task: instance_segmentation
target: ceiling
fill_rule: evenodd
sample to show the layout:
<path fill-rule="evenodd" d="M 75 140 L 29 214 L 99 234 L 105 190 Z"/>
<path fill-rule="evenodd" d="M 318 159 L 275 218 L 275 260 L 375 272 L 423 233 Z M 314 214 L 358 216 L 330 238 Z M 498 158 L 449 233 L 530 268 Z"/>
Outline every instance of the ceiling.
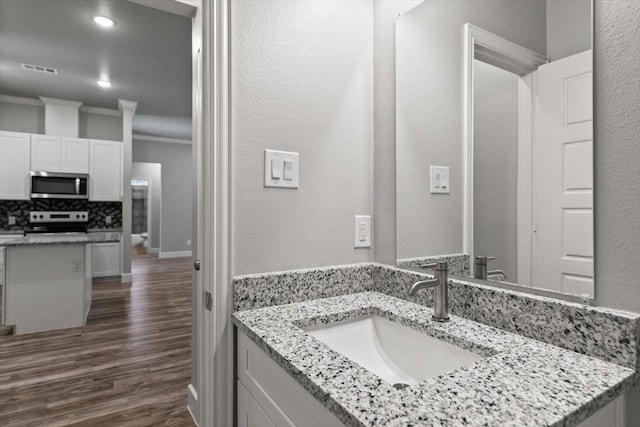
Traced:
<path fill-rule="evenodd" d="M 0 0 L 0 94 L 32 98 L 43 96 L 84 102 L 86 106 L 118 109 L 118 98 L 138 102 L 133 133 L 191 140 L 191 20 L 187 17 L 144 6 L 127 0 Z M 55 75 L 23 70 L 20 62 L 55 68 L 59 74 Z M 97 14 L 109 16 L 117 23 L 111 28 L 98 27 L 90 18 Z M 96 81 L 101 79 L 112 81 L 112 87 L 108 89 L 99 88 Z"/>

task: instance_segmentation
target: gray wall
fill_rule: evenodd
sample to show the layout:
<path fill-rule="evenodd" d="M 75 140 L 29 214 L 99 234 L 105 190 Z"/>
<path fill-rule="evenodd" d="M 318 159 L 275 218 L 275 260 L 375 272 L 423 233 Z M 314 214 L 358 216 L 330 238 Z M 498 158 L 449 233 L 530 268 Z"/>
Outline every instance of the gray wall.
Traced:
<path fill-rule="evenodd" d="M 40 134 L 44 134 L 45 111 L 43 106 L 28 105 L 5 102 L 0 102 L 0 130 Z"/>
<path fill-rule="evenodd" d="M 556 60 L 591 49 L 591 31 L 592 27 L 591 18 L 591 0 L 547 0 L 546 5 L 547 27 L 547 56 L 552 60 Z"/>
<path fill-rule="evenodd" d="M 141 178 L 150 180 L 151 194 L 151 209 L 150 232 L 150 240 L 148 246 L 151 249 L 160 249 L 160 239 L 161 235 L 160 231 L 161 221 L 161 204 L 162 192 L 161 170 L 162 166 L 158 163 L 154 163 L 132 162 L 132 179 Z"/>
<path fill-rule="evenodd" d="M 397 258 L 406 258 L 463 252 L 463 200 L 462 139 L 463 99 L 462 89 L 463 73 L 463 25 L 468 22 L 542 54 L 546 53 L 546 13 L 545 2 L 501 0 L 469 0 L 465 1 L 426 1 L 398 19 L 396 28 L 397 56 L 396 70 L 397 164 L 403 166 L 397 169 Z M 450 166 L 450 195 L 429 195 L 429 165 Z"/>
<path fill-rule="evenodd" d="M 83 138 L 103 139 L 105 140 L 122 141 L 123 137 L 123 120 L 121 116 L 115 116 L 91 113 L 84 112 L 80 112 L 79 119 L 79 136 Z"/>
<path fill-rule="evenodd" d="M 44 134 L 45 112 L 44 106 L 29 105 L 6 102 L 0 102 L 0 130 L 22 132 L 40 134 Z M 122 141 L 122 116 L 116 116 L 83 112 L 79 112 L 79 123 L 78 136 L 82 138 L 89 138 Z"/>
<path fill-rule="evenodd" d="M 374 192 L 374 254 L 376 262 L 394 265 L 396 258 L 396 156 L 395 136 L 396 134 L 395 107 L 395 38 L 396 18 L 420 3 L 423 0 L 378 0 L 373 2 L 374 6 Z"/>
<path fill-rule="evenodd" d="M 372 214 L 373 110 L 372 92 L 373 2 L 367 0 L 306 2 L 274 1 L 234 1 L 232 9 L 232 122 L 233 274 L 242 274 L 371 261 L 371 249 L 354 249 L 354 214 Z M 296 190 L 264 189 L 263 150 L 268 149 L 300 152 L 300 188 Z"/>
<path fill-rule="evenodd" d="M 595 206 L 595 262 L 596 298 L 599 305 L 640 312 L 640 101 L 640 85 L 638 81 L 640 74 L 640 34 L 637 29 L 640 18 L 640 2 L 633 0 L 618 0 L 613 2 L 597 0 L 595 4 L 595 23 L 594 68 L 595 90 L 594 188 Z"/>
<path fill-rule="evenodd" d="M 171 252 L 192 250 L 187 241 L 192 239 L 192 170 L 191 145 L 134 140 L 132 148 L 132 162 L 158 163 L 162 165 L 161 170 L 162 192 L 161 201 L 160 252 Z"/>
<path fill-rule="evenodd" d="M 510 281 L 517 280 L 517 186 L 518 164 L 518 76 L 512 73 L 482 62 L 475 59 L 474 79 L 474 206 L 474 255 L 496 256 L 496 261 L 489 261 L 489 269 L 502 269 Z"/>

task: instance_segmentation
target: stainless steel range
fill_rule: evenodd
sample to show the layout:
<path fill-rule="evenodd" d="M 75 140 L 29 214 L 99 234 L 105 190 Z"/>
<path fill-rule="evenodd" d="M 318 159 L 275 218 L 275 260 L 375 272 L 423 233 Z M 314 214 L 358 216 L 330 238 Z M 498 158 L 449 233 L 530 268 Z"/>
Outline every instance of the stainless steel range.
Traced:
<path fill-rule="evenodd" d="M 24 230 L 25 235 L 39 233 L 87 233 L 89 215 L 87 211 L 31 211 L 29 215 L 30 226 Z"/>

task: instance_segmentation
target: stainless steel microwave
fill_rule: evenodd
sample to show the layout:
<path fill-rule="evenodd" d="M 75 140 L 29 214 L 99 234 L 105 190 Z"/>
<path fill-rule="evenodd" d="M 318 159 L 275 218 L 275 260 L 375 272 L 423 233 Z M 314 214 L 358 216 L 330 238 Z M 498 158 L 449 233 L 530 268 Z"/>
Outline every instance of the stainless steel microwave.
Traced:
<path fill-rule="evenodd" d="M 31 187 L 31 199 L 44 198 L 67 199 L 88 199 L 88 189 L 89 175 L 82 174 L 57 173 L 36 171 L 30 171 Z"/>

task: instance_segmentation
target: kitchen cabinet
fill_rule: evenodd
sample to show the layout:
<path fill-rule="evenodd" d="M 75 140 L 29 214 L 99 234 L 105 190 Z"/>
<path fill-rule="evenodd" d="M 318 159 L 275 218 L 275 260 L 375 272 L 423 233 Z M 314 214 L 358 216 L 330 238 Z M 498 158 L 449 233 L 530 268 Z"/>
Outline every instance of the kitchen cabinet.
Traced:
<path fill-rule="evenodd" d="M 70 173 L 76 173 L 89 174 L 89 140 L 80 138 L 73 138 L 63 137 L 61 140 L 61 172 Z"/>
<path fill-rule="evenodd" d="M 46 135 L 34 135 L 31 136 L 31 170 L 38 171 L 72 173 L 78 173 L 87 174 L 89 171 L 89 140 L 81 138 L 62 137 Z"/>
<path fill-rule="evenodd" d="M 39 135 L 33 134 L 31 137 L 31 170 L 37 171 L 54 172 L 61 172 L 61 138 L 57 136 L 43 135 Z"/>
<path fill-rule="evenodd" d="M 92 201 L 122 201 L 122 144 L 116 141 L 96 140 L 90 140 L 90 163 L 89 167 L 90 183 L 89 199 Z"/>
<path fill-rule="evenodd" d="M 0 131 L 0 200 L 4 199 L 21 200 L 29 200 L 30 194 L 29 174 L 30 170 L 31 142 L 31 135 L 26 133 Z"/>
<path fill-rule="evenodd" d="M 120 276 L 120 242 L 115 242 L 113 243 L 94 243 L 92 246 L 91 261 L 92 277 L 103 277 Z"/>

